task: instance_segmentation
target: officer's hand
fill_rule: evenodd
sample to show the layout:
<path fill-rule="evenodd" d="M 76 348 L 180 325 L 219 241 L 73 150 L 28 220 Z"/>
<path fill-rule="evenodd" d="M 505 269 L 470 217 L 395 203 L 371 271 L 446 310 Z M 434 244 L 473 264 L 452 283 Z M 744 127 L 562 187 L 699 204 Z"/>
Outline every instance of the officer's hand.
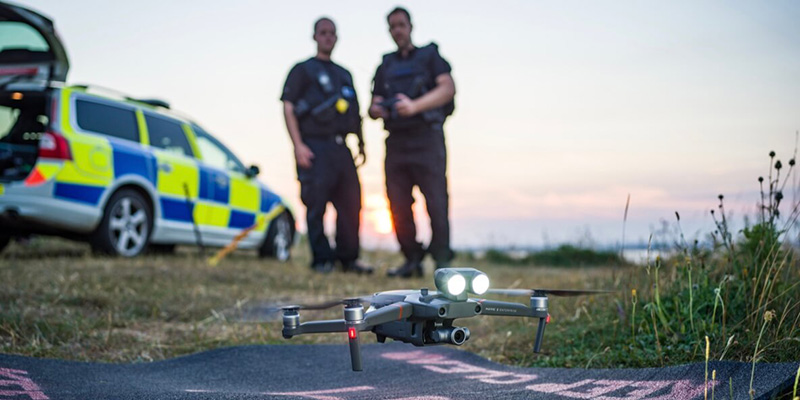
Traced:
<path fill-rule="evenodd" d="M 358 168 L 364 165 L 366 161 L 366 156 L 365 152 L 364 147 L 363 145 L 359 145 L 359 151 L 354 160 L 356 168 Z"/>
<path fill-rule="evenodd" d="M 295 156 L 297 165 L 302 168 L 306 169 L 311 168 L 313 158 L 315 157 L 314 154 L 309 147 L 301 143 L 295 146 Z"/>
<path fill-rule="evenodd" d="M 373 96 L 372 103 L 368 111 L 369 116 L 373 119 L 384 118 L 386 115 L 386 110 L 379 104 L 384 100 L 382 96 Z"/>
<path fill-rule="evenodd" d="M 398 115 L 402 117 L 410 117 L 416 115 L 418 111 L 416 105 L 416 103 L 405 95 L 401 93 L 396 96 L 398 100 L 394 107 L 397 111 Z"/>

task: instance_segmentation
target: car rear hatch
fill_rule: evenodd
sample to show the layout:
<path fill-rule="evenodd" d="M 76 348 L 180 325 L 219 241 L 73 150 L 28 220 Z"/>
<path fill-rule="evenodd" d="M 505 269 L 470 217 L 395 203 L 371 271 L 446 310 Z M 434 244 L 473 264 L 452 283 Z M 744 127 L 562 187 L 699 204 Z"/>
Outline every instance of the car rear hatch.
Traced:
<path fill-rule="evenodd" d="M 54 136 L 44 133 L 50 121 L 50 98 L 53 85 L 59 85 L 65 83 L 70 64 L 65 49 L 55 30 L 52 20 L 36 12 L 23 7 L 0 1 L 0 182 L 19 181 L 25 179 L 33 170 L 40 152 L 39 145 L 42 138 L 52 141 Z"/>
<path fill-rule="evenodd" d="M 44 90 L 48 88 L 52 82 L 65 82 L 69 68 L 69 61 L 64 47 L 55 30 L 53 22 L 48 18 L 36 12 L 25 8 L 0 1 L 0 91 L 19 91 Z"/>
<path fill-rule="evenodd" d="M 15 92 L 14 94 L 0 93 L 0 182 L 18 181 L 26 178 L 32 171 L 36 163 L 40 152 L 39 145 L 42 138 L 46 135 L 45 130 L 49 123 L 49 119 L 47 111 L 49 99 L 45 92 Z"/>

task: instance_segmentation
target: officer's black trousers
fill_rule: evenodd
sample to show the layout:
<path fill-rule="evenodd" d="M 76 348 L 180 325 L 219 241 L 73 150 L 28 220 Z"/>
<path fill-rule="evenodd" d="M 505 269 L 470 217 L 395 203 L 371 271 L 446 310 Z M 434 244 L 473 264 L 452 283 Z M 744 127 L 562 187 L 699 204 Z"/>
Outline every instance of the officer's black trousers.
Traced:
<path fill-rule="evenodd" d="M 302 139 L 315 155 L 311 169 L 298 168 L 298 176 L 301 186 L 301 199 L 307 208 L 307 221 L 308 237 L 313 256 L 312 265 L 339 260 L 345 263 L 357 259 L 359 254 L 359 231 L 361 203 L 361 187 L 351 153 L 345 144 L 332 139 L 307 139 Z M 337 211 L 335 255 L 324 232 L 323 216 L 330 201 Z"/>
<path fill-rule="evenodd" d="M 402 133 L 392 132 L 387 140 L 387 149 L 385 163 L 387 197 L 389 199 L 393 222 L 401 250 L 408 261 L 422 261 L 426 251 L 416 237 L 417 233 L 412 208 L 414 201 L 412 194 L 413 187 L 417 186 L 425 197 L 427 210 L 430 217 L 432 236 L 427 251 L 432 255 L 438 266 L 448 265 L 454 256 L 450 246 L 450 234 L 448 214 L 449 201 L 446 172 L 446 152 L 443 134 L 440 129 L 414 133 L 407 137 Z"/>

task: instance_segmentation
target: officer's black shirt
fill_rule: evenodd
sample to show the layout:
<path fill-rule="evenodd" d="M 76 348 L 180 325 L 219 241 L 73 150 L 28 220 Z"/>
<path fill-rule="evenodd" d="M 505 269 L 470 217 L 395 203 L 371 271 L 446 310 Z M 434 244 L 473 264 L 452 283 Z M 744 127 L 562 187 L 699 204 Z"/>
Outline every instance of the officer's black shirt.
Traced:
<path fill-rule="evenodd" d="M 347 114 L 335 114 L 331 121 L 321 121 L 307 113 L 302 116 L 298 116 L 299 130 L 303 138 L 315 137 L 320 138 L 329 138 L 335 135 L 344 135 L 353 131 L 352 124 L 347 119 L 359 115 L 359 108 L 353 85 L 352 76 L 346 69 L 331 61 L 321 60 L 313 57 L 295 65 L 288 74 L 280 100 L 292 102 L 296 111 L 299 103 L 302 99 L 312 108 L 326 101 L 332 96 L 341 94 L 342 88 L 347 85 L 352 93 L 352 99 L 348 99 L 350 108 Z M 316 72 L 322 70 L 326 72 L 334 88 L 333 93 L 326 93 L 317 81 Z M 315 65 L 307 65 L 311 62 Z"/>
<path fill-rule="evenodd" d="M 387 54 L 384 57 L 384 61 L 378 68 L 375 74 L 373 82 L 373 96 L 380 96 L 385 99 L 395 96 L 397 93 L 390 93 L 388 88 L 385 67 L 387 61 L 391 63 L 400 60 L 406 60 L 412 57 L 420 49 L 416 47 L 408 53 L 406 57 L 403 57 L 400 51 Z M 428 73 L 426 86 L 429 90 L 436 86 L 436 79 L 439 75 L 451 72 L 451 65 L 439 54 L 438 50 L 434 50 L 432 54 L 428 57 L 424 66 Z M 411 98 L 420 97 L 418 95 Z"/>

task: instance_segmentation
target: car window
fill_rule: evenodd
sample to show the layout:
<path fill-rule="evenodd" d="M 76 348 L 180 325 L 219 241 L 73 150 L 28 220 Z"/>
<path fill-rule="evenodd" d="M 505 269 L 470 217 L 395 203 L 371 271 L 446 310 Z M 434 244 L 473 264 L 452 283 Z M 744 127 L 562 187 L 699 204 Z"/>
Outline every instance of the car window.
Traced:
<path fill-rule="evenodd" d="M 204 162 L 212 166 L 229 171 L 234 171 L 244 173 L 245 171 L 244 165 L 237 159 L 233 153 L 212 136 L 199 127 L 195 125 L 192 127 L 197 138 L 197 144 L 202 155 Z"/>
<path fill-rule="evenodd" d="M 180 154 L 193 157 L 194 153 L 192 149 L 180 122 L 162 117 L 146 114 L 145 117 L 151 146 L 163 149 L 176 154 Z"/>
<path fill-rule="evenodd" d="M 76 104 L 77 123 L 80 129 L 87 131 L 106 135 L 136 142 L 139 142 L 139 132 L 134 110 L 80 99 L 77 99 Z"/>

